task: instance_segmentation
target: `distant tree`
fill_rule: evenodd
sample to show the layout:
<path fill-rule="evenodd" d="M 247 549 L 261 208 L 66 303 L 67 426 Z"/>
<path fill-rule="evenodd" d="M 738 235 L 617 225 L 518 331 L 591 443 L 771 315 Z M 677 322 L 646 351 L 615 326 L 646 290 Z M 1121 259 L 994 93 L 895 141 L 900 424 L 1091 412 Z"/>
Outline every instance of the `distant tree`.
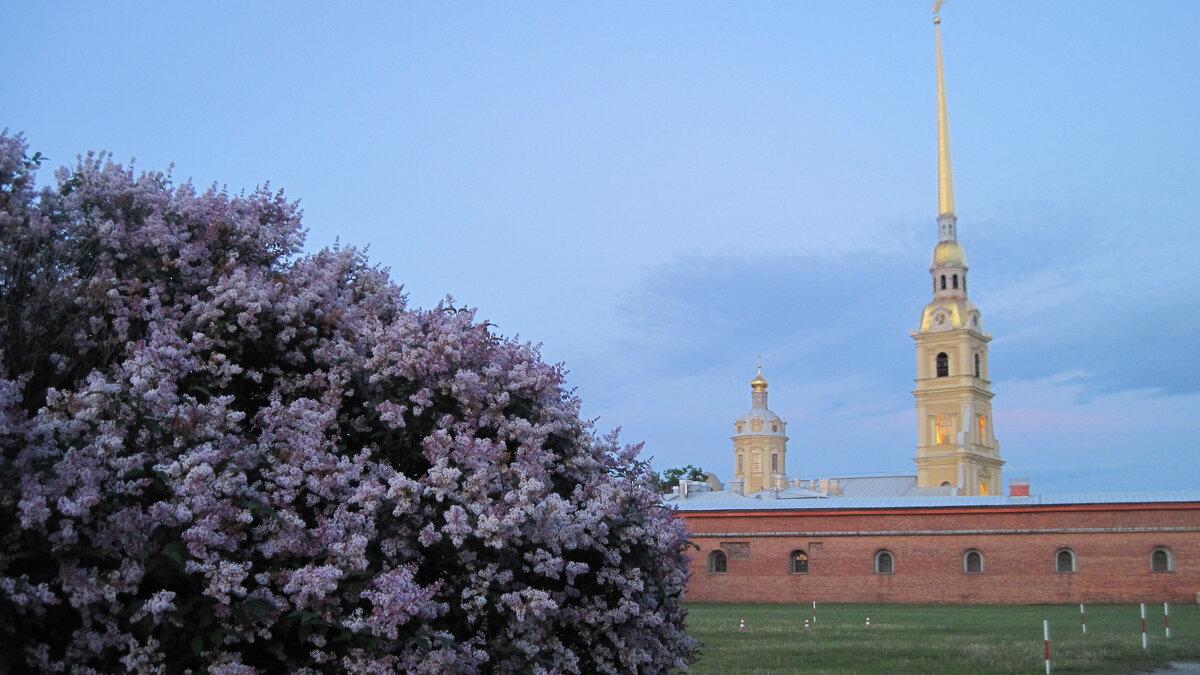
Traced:
<path fill-rule="evenodd" d="M 669 492 L 673 486 L 678 486 L 681 479 L 686 479 L 696 481 L 707 481 L 708 479 L 706 472 L 699 468 L 689 464 L 681 468 L 668 468 L 654 476 L 658 492 L 663 493 Z"/>
<path fill-rule="evenodd" d="M 53 189 L 35 190 L 36 164 L 20 135 L 0 138 L 0 672 L 425 673 L 465 672 L 620 673 L 685 670 L 697 647 L 684 633 L 681 593 L 686 579 L 684 527 L 659 505 L 635 447 L 619 447 L 615 435 L 597 437 L 579 417 L 579 402 L 564 388 L 562 369 L 542 363 L 536 347 L 496 336 L 469 311 L 446 302 L 430 310 L 409 309 L 399 287 L 355 249 L 335 249 L 302 256 L 299 210 L 265 187 L 245 197 L 176 184 L 161 172 L 136 175 L 102 155 L 87 155 L 72 169 L 59 169 Z"/>

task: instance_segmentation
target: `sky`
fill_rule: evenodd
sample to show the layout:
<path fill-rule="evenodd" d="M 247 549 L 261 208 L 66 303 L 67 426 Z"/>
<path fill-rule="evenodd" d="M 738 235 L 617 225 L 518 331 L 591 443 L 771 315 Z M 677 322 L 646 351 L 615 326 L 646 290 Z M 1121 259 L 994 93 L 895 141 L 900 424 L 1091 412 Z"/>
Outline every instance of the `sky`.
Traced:
<path fill-rule="evenodd" d="M 120 161 L 240 192 L 268 182 L 302 204 L 310 252 L 335 243 L 363 247 L 405 287 L 412 305 L 430 307 L 449 294 L 509 335 L 541 344 L 545 360 L 564 363 L 586 416 L 602 431 L 618 427 L 658 469 L 691 464 L 730 478 L 732 421 L 750 407 L 749 383 L 761 354 L 772 409 L 789 422 L 788 473 L 803 477 L 915 473 L 914 331 L 929 296 L 928 266 L 937 231 L 934 31 L 928 2 L 869 2 L 11 3 L 0 12 L 6 67 L 0 122 L 49 158 L 42 180 L 86 150 L 109 150 Z M 1007 478 L 1029 478 L 1034 493 L 1193 489 L 1200 467 L 1200 168 L 1200 2 L 991 2 L 951 0 L 941 11 L 959 234 L 971 265 L 971 294 L 989 332 L 994 418 Z"/>

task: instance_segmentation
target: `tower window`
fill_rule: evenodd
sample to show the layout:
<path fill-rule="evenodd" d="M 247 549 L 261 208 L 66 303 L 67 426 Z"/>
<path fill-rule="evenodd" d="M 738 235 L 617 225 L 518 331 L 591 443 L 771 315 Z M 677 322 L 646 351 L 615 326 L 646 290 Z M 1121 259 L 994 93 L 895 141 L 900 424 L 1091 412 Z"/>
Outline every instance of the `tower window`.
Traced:
<path fill-rule="evenodd" d="M 1169 572 L 1173 571 L 1173 567 L 1170 552 L 1164 548 L 1160 547 L 1153 550 L 1151 557 L 1151 572 Z"/>
<path fill-rule="evenodd" d="M 979 439 L 980 443 L 986 442 L 987 436 L 988 415 L 980 415 L 978 418 L 978 423 Z"/>
<path fill-rule="evenodd" d="M 744 455 L 738 453 L 737 460 L 737 475 L 744 475 L 745 471 L 744 466 Z"/>
<path fill-rule="evenodd" d="M 952 287 L 955 289 L 959 288 L 958 287 L 958 278 L 956 274 L 952 276 Z"/>
<path fill-rule="evenodd" d="M 948 367 L 949 358 L 945 352 L 939 352 L 936 357 L 936 377 L 947 377 L 949 368 Z"/>
<path fill-rule="evenodd" d="M 945 275 L 941 275 L 940 280 L 940 286 L 942 290 L 946 289 L 946 277 Z"/>
<path fill-rule="evenodd" d="M 771 471 L 773 475 L 779 473 L 779 469 L 778 454 L 773 453 L 771 456 Z"/>
<path fill-rule="evenodd" d="M 808 557 L 803 550 L 796 550 L 790 555 L 789 570 L 790 574 L 807 574 L 809 571 L 809 564 Z"/>
<path fill-rule="evenodd" d="M 940 415 L 936 418 L 935 425 L 935 440 L 936 444 L 941 445 L 950 443 L 950 422 L 944 417 Z"/>
<path fill-rule="evenodd" d="M 874 570 L 876 574 L 892 574 L 894 571 L 894 562 L 892 554 L 886 550 L 880 550 L 875 554 L 874 563 Z"/>
<path fill-rule="evenodd" d="M 964 554 L 963 561 L 963 569 L 964 573 L 973 574 L 979 574 L 983 572 L 983 558 L 981 553 L 977 550 L 971 549 Z"/>
<path fill-rule="evenodd" d="M 977 352 L 974 356 L 974 369 L 976 378 L 981 378 L 981 360 L 980 356 Z"/>
<path fill-rule="evenodd" d="M 711 574 L 723 574 L 727 573 L 727 558 L 724 552 L 720 551 L 713 551 L 708 558 L 708 572 Z"/>
<path fill-rule="evenodd" d="M 1076 571 L 1075 560 L 1075 554 L 1070 548 L 1064 548 L 1057 551 L 1055 559 L 1056 571 L 1062 573 L 1071 573 Z"/>

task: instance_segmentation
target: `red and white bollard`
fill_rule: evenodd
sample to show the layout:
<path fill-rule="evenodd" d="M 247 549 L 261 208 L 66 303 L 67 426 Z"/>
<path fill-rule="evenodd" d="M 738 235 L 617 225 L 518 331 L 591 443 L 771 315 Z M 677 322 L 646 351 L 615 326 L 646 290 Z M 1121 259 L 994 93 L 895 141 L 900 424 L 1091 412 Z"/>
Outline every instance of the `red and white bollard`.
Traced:
<path fill-rule="evenodd" d="M 1048 623 L 1048 619 L 1043 621 L 1044 633 L 1044 651 L 1045 671 L 1047 675 L 1051 674 L 1051 653 Z"/>
<path fill-rule="evenodd" d="M 806 617 L 803 629 L 804 630 L 811 630 L 810 621 Z"/>
<path fill-rule="evenodd" d="M 740 631 L 744 631 L 747 629 L 745 619 L 741 618 L 739 623 L 739 627 L 738 630 Z"/>
<path fill-rule="evenodd" d="M 1169 603 L 1164 602 L 1163 606 L 1164 612 L 1164 622 L 1165 638 L 1170 640 L 1170 636 L 1169 609 Z"/>
<path fill-rule="evenodd" d="M 1143 602 L 1140 606 L 1141 616 L 1141 630 L 1142 632 L 1141 637 L 1143 650 L 1148 650 L 1147 624 L 1145 604 Z"/>
<path fill-rule="evenodd" d="M 1085 608 L 1084 604 L 1080 604 L 1080 610 L 1081 620 L 1082 632 L 1085 636 L 1087 633 Z"/>
<path fill-rule="evenodd" d="M 871 625 L 871 621 L 869 617 L 866 617 L 865 625 L 868 629 Z"/>
<path fill-rule="evenodd" d="M 817 603 L 813 600 L 812 607 L 812 623 L 815 624 L 817 617 Z"/>

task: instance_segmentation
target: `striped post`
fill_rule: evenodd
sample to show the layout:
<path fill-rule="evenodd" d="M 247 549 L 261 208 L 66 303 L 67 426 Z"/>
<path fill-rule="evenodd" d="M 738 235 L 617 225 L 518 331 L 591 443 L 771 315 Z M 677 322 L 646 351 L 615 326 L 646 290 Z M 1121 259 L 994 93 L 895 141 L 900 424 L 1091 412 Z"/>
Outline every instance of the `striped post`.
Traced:
<path fill-rule="evenodd" d="M 1044 635 L 1044 649 L 1045 671 L 1047 675 L 1051 674 L 1051 652 L 1048 623 L 1048 619 L 1043 621 Z"/>
<path fill-rule="evenodd" d="M 812 607 L 812 623 L 815 624 L 817 617 L 817 603 L 813 600 Z"/>
<path fill-rule="evenodd" d="M 1083 635 L 1087 634 L 1086 618 L 1085 605 L 1080 603 L 1080 610 L 1082 631 Z"/>
<path fill-rule="evenodd" d="M 1148 650 L 1148 645 L 1147 628 L 1145 604 L 1142 602 L 1140 606 L 1141 610 L 1141 627 L 1142 633 L 1141 637 L 1143 650 Z"/>
<path fill-rule="evenodd" d="M 1165 638 L 1170 639 L 1171 634 L 1170 630 L 1169 613 L 1169 603 L 1163 602 L 1164 618 L 1164 622 Z"/>

